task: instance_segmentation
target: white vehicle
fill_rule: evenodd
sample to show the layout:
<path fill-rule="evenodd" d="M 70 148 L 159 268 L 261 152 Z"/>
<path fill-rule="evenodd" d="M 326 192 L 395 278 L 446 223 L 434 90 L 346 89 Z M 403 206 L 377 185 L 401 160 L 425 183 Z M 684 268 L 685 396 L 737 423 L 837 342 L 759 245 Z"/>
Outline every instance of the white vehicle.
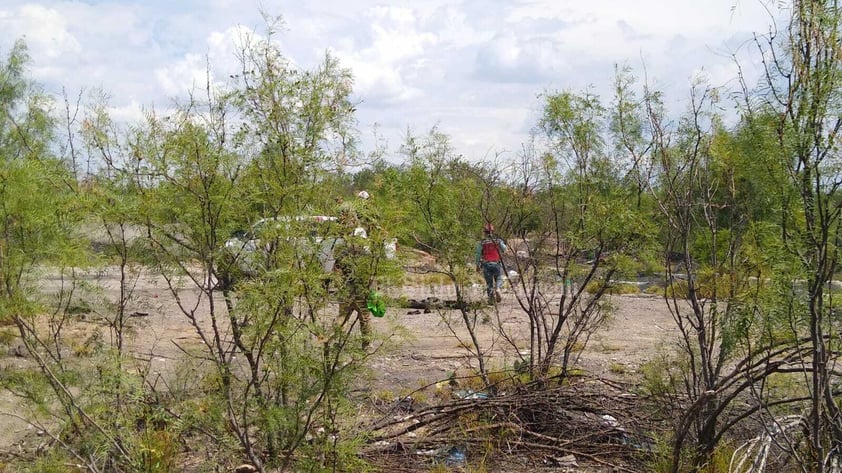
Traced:
<path fill-rule="evenodd" d="M 236 266 L 247 276 L 252 277 L 257 275 L 271 267 L 271 259 L 279 250 L 286 251 L 298 258 L 315 257 L 325 273 L 332 272 L 336 263 L 334 250 L 342 241 L 338 217 L 317 215 L 313 216 L 270 218 L 258 220 L 248 232 L 237 232 L 225 244 L 226 251 L 235 258 Z M 384 253 L 387 260 L 396 258 L 397 240 L 393 238 L 384 242 Z M 368 237 L 366 229 L 362 227 L 356 227 L 353 232 L 353 236 L 365 239 Z"/>

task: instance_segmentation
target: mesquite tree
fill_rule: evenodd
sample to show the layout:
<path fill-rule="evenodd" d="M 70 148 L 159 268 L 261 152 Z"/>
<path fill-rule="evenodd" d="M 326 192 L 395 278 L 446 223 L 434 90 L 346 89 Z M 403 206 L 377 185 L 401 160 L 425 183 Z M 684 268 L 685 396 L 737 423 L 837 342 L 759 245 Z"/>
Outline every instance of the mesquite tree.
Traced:
<path fill-rule="evenodd" d="M 98 339 L 94 335 L 85 342 L 92 349 L 68 350 L 72 340 L 71 328 L 78 329 L 78 314 L 73 309 L 78 304 L 80 288 L 74 276 L 78 271 L 91 267 L 87 241 L 80 233 L 79 223 L 84 221 L 86 206 L 79 198 L 79 186 L 70 168 L 51 152 L 56 123 L 49 113 L 51 104 L 25 76 L 26 52 L 23 43 L 17 42 L 0 68 L 0 289 L 0 325 L 13 324 L 24 349 L 20 355 L 31 359 L 34 363 L 6 371 L 0 383 L 29 409 L 2 414 L 15 417 L 41 429 L 58 447 L 58 453 L 92 471 L 103 471 L 114 466 L 139 467 L 141 454 L 139 446 L 119 416 L 109 415 L 124 407 L 118 394 L 127 392 L 124 384 L 110 382 L 121 379 L 122 373 L 109 350 L 97 351 Z M 58 275 L 58 286 L 51 288 L 40 279 L 47 270 Z M 79 354 L 97 354 L 86 364 L 78 363 Z M 100 381 L 95 390 L 89 390 L 88 382 Z M 40 410 L 40 416 L 22 414 Z"/>
<path fill-rule="evenodd" d="M 473 256 L 479 230 L 482 226 L 479 208 L 481 200 L 481 184 L 470 165 L 462 160 L 452 149 L 448 137 L 434 128 L 428 135 L 420 137 L 409 135 L 402 149 L 409 162 L 403 174 L 399 194 L 408 204 L 409 221 L 407 225 L 408 231 L 418 246 L 434 255 L 437 260 L 436 267 L 425 269 L 431 272 L 444 274 L 455 293 L 455 301 L 461 324 L 467 331 L 468 339 L 464 344 L 477 364 L 476 369 L 483 382 L 489 385 L 487 352 L 490 348 L 480 344 L 476 329 L 483 317 L 479 309 L 468 297 L 467 289 L 475 279 Z"/>
<path fill-rule="evenodd" d="M 512 186 L 516 188 L 533 188 L 528 192 L 521 192 L 515 201 L 523 205 L 536 207 L 539 218 L 529 227 L 518 225 L 516 232 L 524 243 L 522 257 L 515 257 L 514 264 L 521 275 L 518 284 L 518 302 L 530 317 L 530 350 L 529 371 L 538 377 L 545 377 L 553 367 L 559 367 L 562 375 L 567 375 L 576 355 L 594 332 L 608 322 L 610 315 L 610 302 L 606 296 L 618 272 L 632 256 L 645 250 L 649 232 L 645 220 L 632 199 L 634 195 L 622 182 L 622 163 L 606 152 L 606 111 L 597 96 L 587 93 L 562 92 L 547 95 L 539 125 L 548 146 L 544 154 L 526 153 Z"/>
<path fill-rule="evenodd" d="M 324 174 L 333 161 L 352 152 L 350 81 L 348 73 L 330 56 L 312 72 L 296 68 L 279 52 L 271 34 L 265 39 L 244 38 L 240 55 L 242 69 L 227 92 L 208 87 L 204 101 L 194 97 L 190 105 L 165 119 L 150 119 L 148 139 L 139 150 L 154 184 L 143 190 L 142 219 L 157 264 L 181 310 L 202 341 L 202 357 L 213 361 L 214 370 L 205 375 L 220 397 L 211 400 L 224 412 L 231 434 L 242 447 L 251 463 L 262 471 L 270 464 L 305 469 L 319 465 L 340 468 L 354 457 L 343 453 L 343 445 L 354 440 L 344 436 L 340 413 L 346 406 L 348 384 L 356 378 L 366 354 L 356 349 L 354 327 L 330 315 L 329 278 L 312 249 L 331 235 L 309 227 L 300 216 L 336 213 L 338 207 L 331 197 L 339 197 L 322 184 Z M 258 219 L 264 222 L 254 257 L 262 262 L 247 278 L 237 270 L 244 263 L 224 245 L 234 229 L 248 230 Z M 198 298 L 179 296 L 188 287 Z"/>
<path fill-rule="evenodd" d="M 757 44 L 764 60 L 766 74 L 758 91 L 746 98 L 746 112 L 753 127 L 769 130 L 776 143 L 776 165 L 783 170 L 782 188 L 793 189 L 779 194 L 780 224 L 783 247 L 790 270 L 779 279 L 782 295 L 782 317 L 794 338 L 809 337 L 810 352 L 801 360 L 805 368 L 803 381 L 810 400 L 804 414 L 807 445 L 781 440 L 805 471 L 838 471 L 838 457 L 842 444 L 842 417 L 836 396 L 839 324 L 834 314 L 834 303 L 830 285 L 838 268 L 842 209 L 839 192 L 842 181 L 840 177 L 839 132 L 842 127 L 842 55 L 839 47 L 842 24 L 838 1 L 794 0 L 790 8 L 790 21 L 787 30 L 758 38 Z"/>
<path fill-rule="evenodd" d="M 649 163 L 633 176 L 657 206 L 663 225 L 659 235 L 663 242 L 665 299 L 681 336 L 668 362 L 649 370 L 647 385 L 674 417 L 669 464 L 670 472 L 702 467 L 709 461 L 723 438 L 738 424 L 762 418 L 767 411 L 799 403 L 799 396 L 755 397 L 774 377 L 800 368 L 799 361 L 809 350 L 803 338 L 778 336 L 782 326 L 774 315 L 777 301 L 775 283 L 784 267 L 775 228 L 775 195 L 784 196 L 787 191 L 777 186 L 783 176 L 771 156 L 769 134 L 757 133 L 756 128 L 745 122 L 732 131 L 726 129 L 717 115 L 719 92 L 700 81 L 691 88 L 688 110 L 675 126 L 666 116 L 658 94 L 644 88 L 641 101 L 636 100 L 626 81 L 620 83 L 614 130 L 636 163 Z M 749 405 L 739 401 L 749 396 L 758 398 Z M 621 118 L 633 123 L 620 124 Z"/>

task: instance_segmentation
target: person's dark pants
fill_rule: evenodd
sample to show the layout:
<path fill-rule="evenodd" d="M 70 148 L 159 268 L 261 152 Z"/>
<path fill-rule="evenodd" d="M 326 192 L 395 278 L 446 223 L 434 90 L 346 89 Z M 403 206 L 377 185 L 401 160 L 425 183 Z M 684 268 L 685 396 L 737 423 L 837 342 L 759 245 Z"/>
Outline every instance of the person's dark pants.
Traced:
<path fill-rule="evenodd" d="M 495 290 L 500 290 L 503 286 L 503 268 L 501 262 L 484 262 L 482 265 L 482 270 L 484 278 L 486 282 L 486 289 L 487 295 L 491 300 L 495 295 Z"/>

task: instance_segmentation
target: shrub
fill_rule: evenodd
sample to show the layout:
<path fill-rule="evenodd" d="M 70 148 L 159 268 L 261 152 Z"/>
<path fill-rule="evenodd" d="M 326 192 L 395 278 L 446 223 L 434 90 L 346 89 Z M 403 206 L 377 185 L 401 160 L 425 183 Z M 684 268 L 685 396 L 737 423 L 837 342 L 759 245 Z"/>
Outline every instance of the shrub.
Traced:
<path fill-rule="evenodd" d="M 700 271 L 697 279 L 695 279 L 695 288 L 697 297 L 704 299 L 709 299 L 715 296 L 719 298 L 727 297 L 731 283 L 728 275 L 724 275 L 713 273 L 709 271 Z M 675 280 L 666 287 L 665 294 L 669 297 L 685 299 L 689 296 L 689 285 L 687 280 Z"/>
<path fill-rule="evenodd" d="M 644 290 L 643 293 L 650 295 L 655 295 L 664 296 L 666 288 L 662 286 L 656 285 L 651 285 Z"/>
<path fill-rule="evenodd" d="M 623 374 L 627 373 L 627 368 L 624 364 L 620 363 L 611 363 L 609 366 L 609 370 L 611 373 L 618 374 Z"/>
<path fill-rule="evenodd" d="M 694 452 L 690 449 L 686 449 L 681 452 L 681 456 L 679 472 L 683 473 L 693 471 L 700 473 L 723 473 L 731 471 L 730 466 L 731 459 L 735 451 L 734 447 L 730 443 L 723 441 L 714 451 L 709 460 L 703 465 L 697 468 L 692 468 Z M 659 437 L 655 439 L 652 458 L 649 464 L 648 471 L 655 473 L 663 473 L 672 472 L 672 440 L 665 437 Z"/>
<path fill-rule="evenodd" d="M 688 285 L 687 281 L 678 280 L 669 284 L 664 288 L 664 292 L 667 297 L 674 298 L 679 298 L 683 299 L 688 297 Z"/>

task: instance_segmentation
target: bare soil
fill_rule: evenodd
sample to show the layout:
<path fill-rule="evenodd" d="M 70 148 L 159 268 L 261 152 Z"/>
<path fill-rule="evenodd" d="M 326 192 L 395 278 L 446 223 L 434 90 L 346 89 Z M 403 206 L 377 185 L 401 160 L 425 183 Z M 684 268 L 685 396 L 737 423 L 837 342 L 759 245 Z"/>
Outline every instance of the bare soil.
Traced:
<path fill-rule="evenodd" d="M 405 395 L 425 386 L 466 373 L 474 361 L 465 347 L 468 339 L 457 310 L 433 310 L 428 312 L 390 307 L 385 318 L 373 320 L 375 329 L 387 340 L 371 358 L 371 380 L 367 384 L 374 395 Z M 615 309 L 610 324 L 595 334 L 580 354 L 577 366 L 591 374 L 633 380 L 642 364 L 654 357 L 678 335 L 674 323 L 662 297 L 645 295 L 608 296 Z M 184 349 L 196 346 L 202 342 L 161 279 L 149 274 L 141 274 L 134 287 L 136 302 L 129 307 L 130 322 L 135 329 L 130 348 L 139 360 L 151 362 L 152 372 L 168 373 L 174 368 Z M 528 340 L 529 323 L 510 289 L 498 305 L 485 311 L 489 320 L 478 322 L 477 329 L 479 343 L 493 358 L 492 369 L 511 367 L 518 358 L 517 351 L 528 349 L 528 345 L 512 347 L 494 327 L 499 325 L 520 340 Z M 27 416 L 13 395 L 0 391 L 0 451 L 16 448 L 15 444 L 39 429 L 25 423 L 22 418 Z M 420 300 L 432 295 L 446 301 L 448 292 L 445 286 L 408 286 L 391 290 L 392 294 Z M 197 291 L 186 289 L 178 294 L 183 304 L 194 308 L 198 325 L 208 324 L 208 301 L 200 297 Z M 34 366 L 26 355 L 17 341 L 5 352 L 0 352 L 0 366 Z M 105 297 L 115 298 L 120 285 L 116 269 L 90 277 L 106 288 Z M 94 326 L 102 328 L 93 313 L 90 319 L 66 329 L 66 334 L 82 344 Z M 44 290 L 54 291 L 61 282 L 57 279 L 44 278 Z M 472 287 L 470 297 L 480 299 L 482 288 Z"/>
<path fill-rule="evenodd" d="M 376 383 L 386 389 L 400 387 L 407 389 L 446 379 L 453 373 L 465 372 L 474 362 L 465 347 L 470 341 L 458 310 L 433 310 L 428 313 L 419 310 L 394 308 L 389 310 L 389 319 L 375 319 L 375 325 L 381 333 L 391 333 L 393 323 L 406 332 L 406 337 L 396 339 L 396 346 L 376 357 L 373 366 Z M 643 364 L 661 352 L 666 345 L 675 340 L 678 332 L 662 297 L 641 294 L 608 296 L 614 308 L 610 322 L 590 339 L 580 355 L 577 366 L 590 374 L 611 377 L 633 378 Z M 511 368 L 518 357 L 518 351 L 525 352 L 529 347 L 529 320 L 509 289 L 503 295 L 503 301 L 495 307 L 487 307 L 484 312 L 492 319 L 484 324 L 481 317 L 476 329 L 480 346 L 493 357 L 492 369 Z M 430 295 L 446 300 L 447 287 L 432 288 L 404 287 L 403 294 L 419 301 Z M 516 350 L 495 327 L 502 327 L 506 334 L 519 341 Z M 475 289 L 473 298 L 480 299 L 479 289 Z"/>

